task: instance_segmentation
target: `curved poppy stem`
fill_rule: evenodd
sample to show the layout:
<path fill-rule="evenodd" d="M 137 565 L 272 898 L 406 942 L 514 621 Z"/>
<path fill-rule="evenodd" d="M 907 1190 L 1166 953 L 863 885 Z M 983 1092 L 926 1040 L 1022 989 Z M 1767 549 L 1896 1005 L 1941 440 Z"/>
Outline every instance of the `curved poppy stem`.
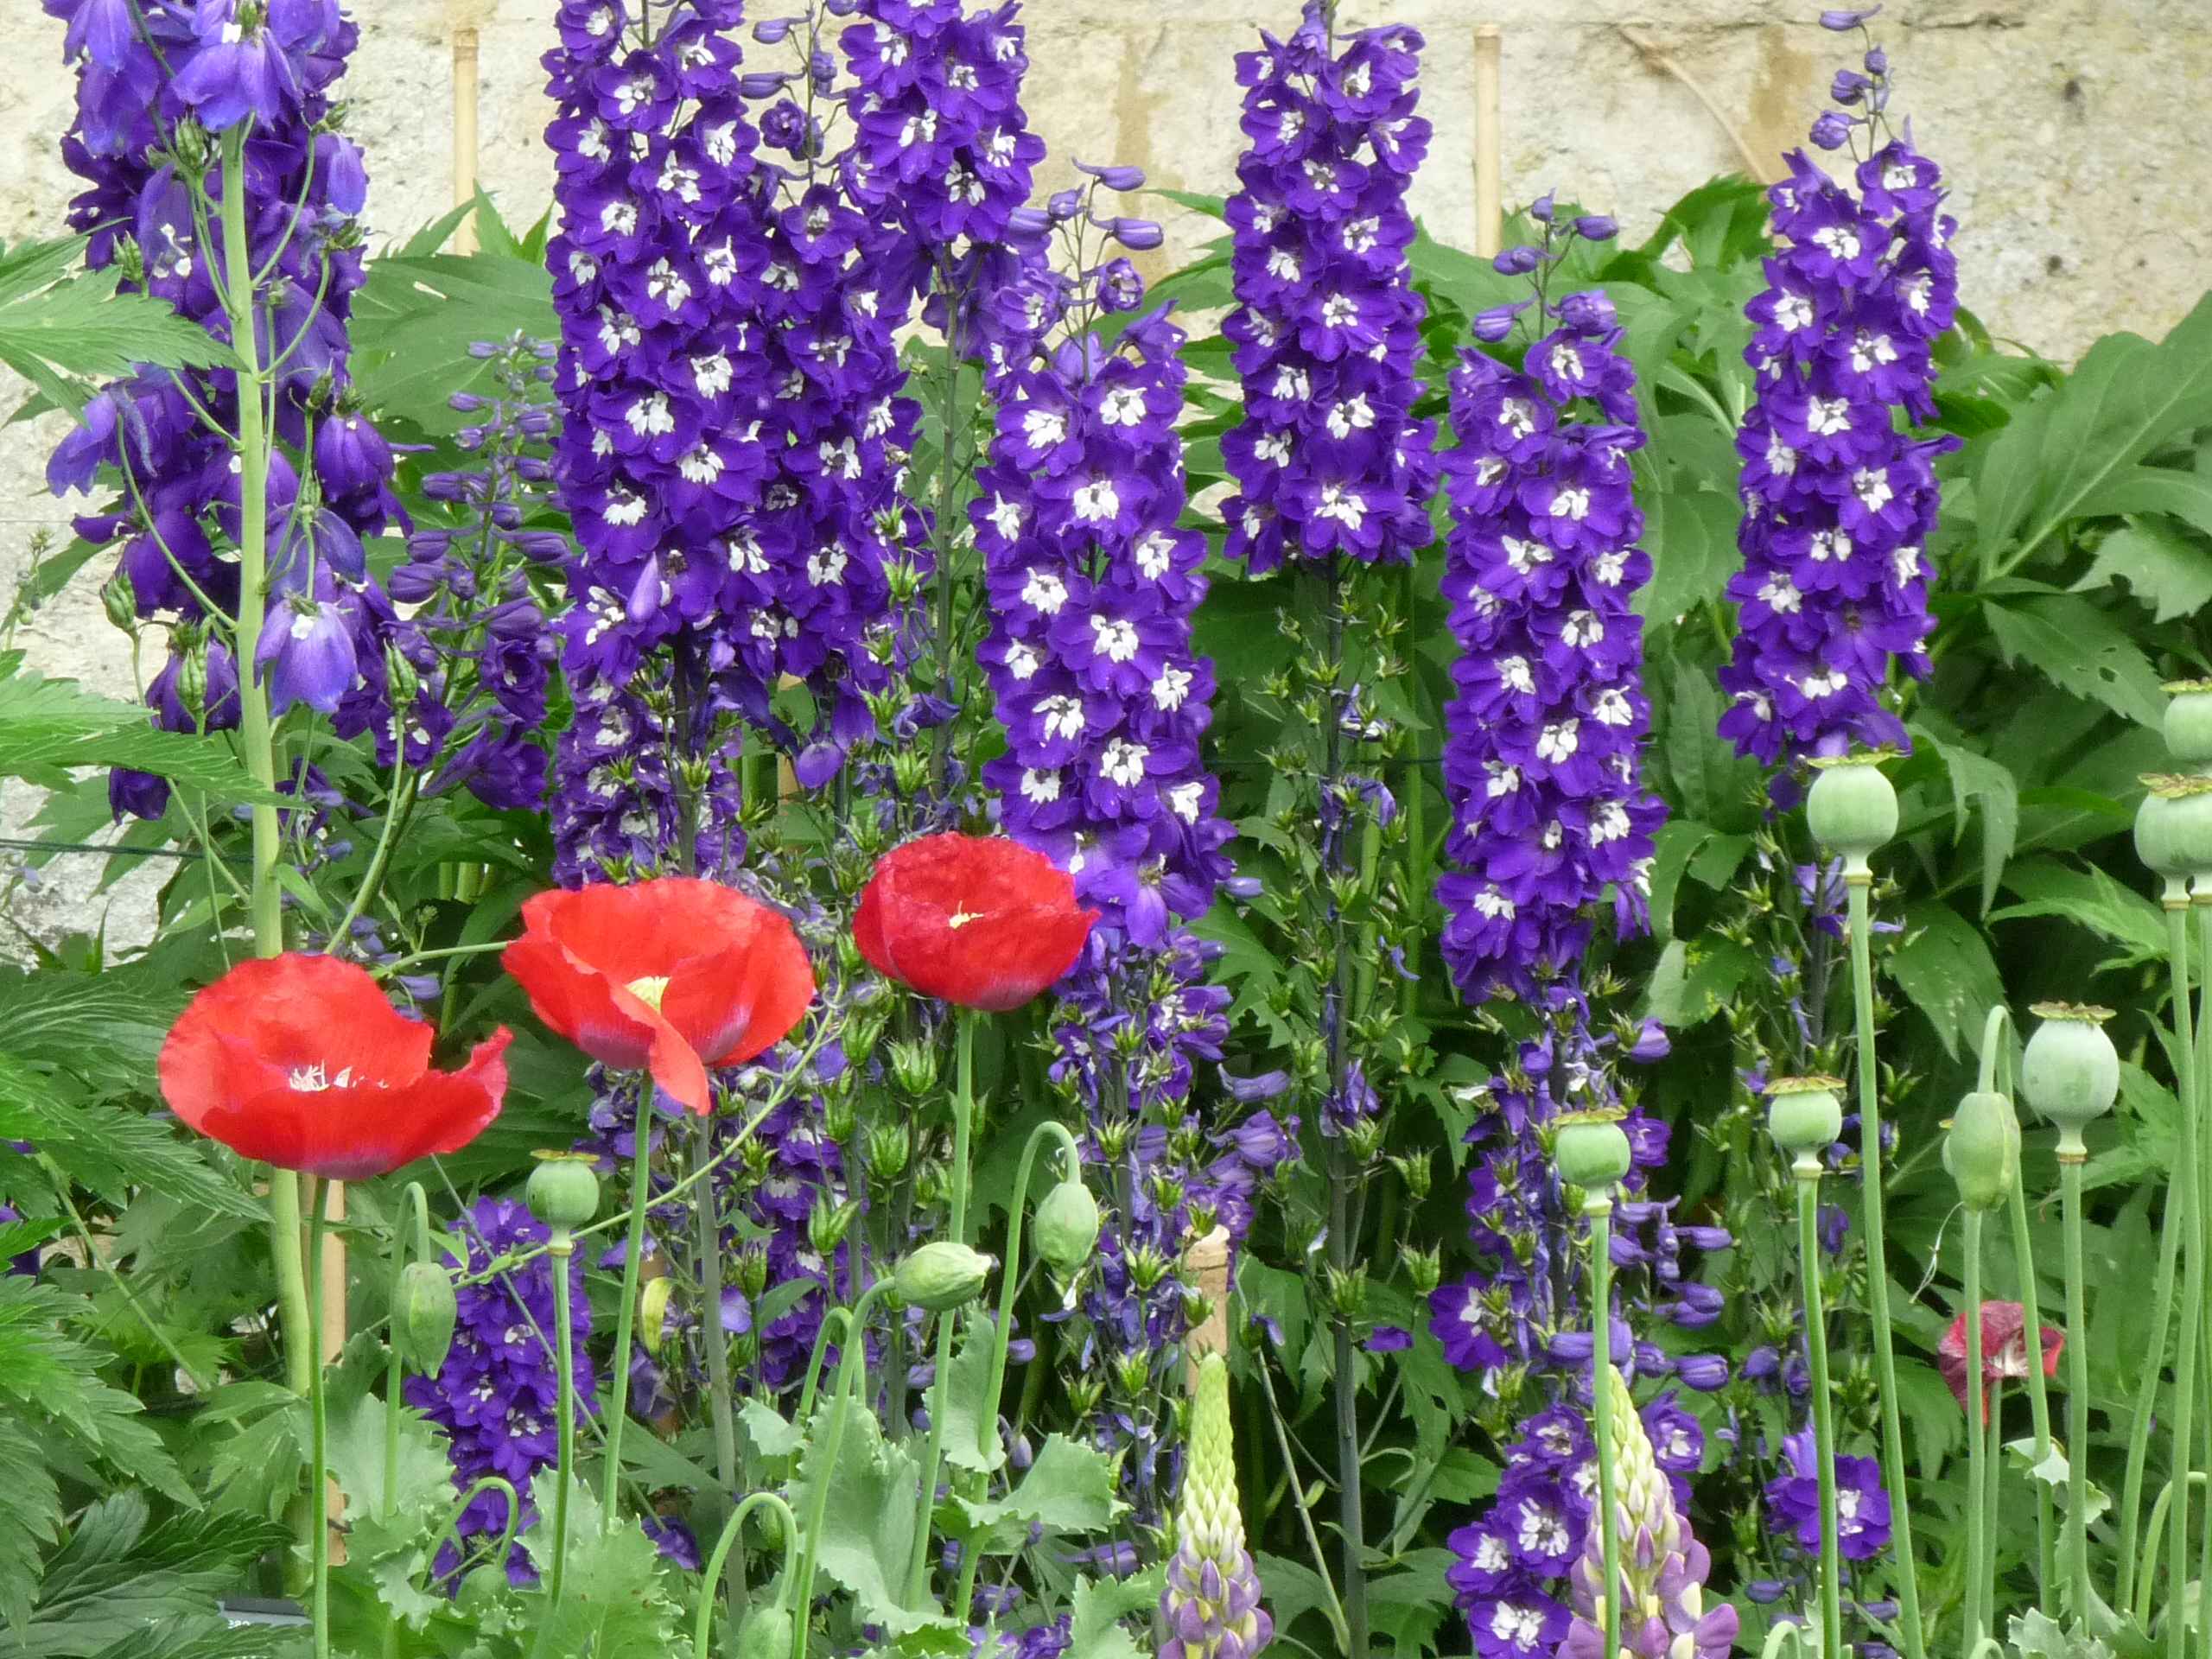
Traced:
<path fill-rule="evenodd" d="M 934 1376 L 930 1397 L 930 1429 L 923 1465 L 915 1537 L 908 1565 L 907 1598 L 910 1604 L 918 1599 L 927 1583 L 935 1492 L 942 1466 L 944 1433 L 950 1393 L 950 1376 L 957 1313 L 939 1313 Z M 952 1160 L 949 1236 L 955 1243 L 966 1243 L 973 1110 L 973 1047 L 978 1014 L 963 1007 L 956 1017 L 957 1074 L 954 1096 L 955 1141 Z"/>
<path fill-rule="evenodd" d="M 550 1240 L 559 1418 L 556 1426 L 556 1490 L 555 1502 L 553 1556 L 548 1573 L 547 1624 L 557 1615 L 563 1598 L 570 1529 L 570 1497 L 574 1481 L 575 1398 L 571 1314 L 570 1263 L 575 1248 L 573 1235 L 568 1227 L 556 1227 Z"/>
<path fill-rule="evenodd" d="M 396 1513 L 403 1404 L 403 1361 L 397 1329 L 387 1331 L 388 1354 L 384 1452 L 384 1509 L 387 1516 Z M 403 1193 L 403 1208 L 411 1210 L 414 1222 L 414 1249 L 410 1250 L 404 1217 L 394 1232 L 392 1269 L 392 1307 L 397 1310 L 404 1276 L 411 1261 L 431 1261 L 432 1248 L 426 1192 L 420 1182 L 409 1182 Z"/>
<path fill-rule="evenodd" d="M 2145 1548 L 2133 1588 L 2133 1615 L 2147 1629 L 2152 1617 L 2152 1599 L 2157 1576 L 2157 1561 L 2166 1528 L 2175 1484 L 2171 1479 L 2161 1487 L 2152 1506 L 2145 1537 Z M 2187 1483 L 2199 1487 L 2207 1484 L 2207 1476 L 2200 1471 L 2190 1471 Z"/>
<path fill-rule="evenodd" d="M 436 1555 L 449 1541 L 459 1548 L 459 1529 L 468 1509 L 483 1491 L 491 1491 L 502 1494 L 506 1501 L 506 1516 L 500 1538 L 487 1564 L 503 1570 L 510 1554 L 519 1516 L 519 1500 L 512 1484 L 501 1476 L 489 1475 L 480 1478 L 462 1493 L 429 1547 L 428 1555 L 434 1567 Z"/>
<path fill-rule="evenodd" d="M 328 1499 L 327 1402 L 321 1352 L 322 1312 L 321 1267 L 327 1223 L 327 1201 L 328 1182 L 317 1190 L 307 1247 L 308 1326 L 309 1350 L 314 1357 L 308 1390 L 310 1420 L 310 1490 L 309 1493 L 312 1645 L 315 1659 L 330 1659 Z"/>
<path fill-rule="evenodd" d="M 809 1514 L 800 1541 L 799 1565 L 790 1589 L 797 1627 L 792 1659 L 807 1659 L 813 1583 L 818 1561 L 819 1541 L 825 1521 L 830 1492 L 856 1385 L 855 1376 L 865 1376 L 865 1323 L 871 1306 L 891 1290 L 893 1281 L 887 1274 L 865 1290 L 851 1309 L 846 1340 L 833 1387 L 834 1393 L 828 1434 L 821 1444 L 820 1473 L 809 1483 Z"/>
<path fill-rule="evenodd" d="M 621 1444 L 627 1417 L 629 1364 L 650 1193 L 651 1133 L 655 1088 L 650 1075 L 641 1075 L 633 1143 L 631 1204 L 614 1349 L 610 1368 L 606 1437 L 607 1465 L 603 1483 L 602 1531 L 611 1531 L 615 1524 L 621 1471 Z"/>
<path fill-rule="evenodd" d="M 742 1524 L 754 1509 L 768 1505 L 779 1512 L 782 1524 L 785 1580 L 770 1608 L 775 1612 L 785 1612 L 785 1599 L 791 1592 L 789 1568 L 791 1550 L 798 1537 L 797 1523 L 789 1505 L 779 1493 L 765 1490 L 753 1493 L 738 1504 L 723 1529 L 707 1563 L 702 1582 L 700 1601 L 695 1625 L 694 1659 L 709 1659 L 713 1621 L 727 1561 L 741 1534 Z"/>

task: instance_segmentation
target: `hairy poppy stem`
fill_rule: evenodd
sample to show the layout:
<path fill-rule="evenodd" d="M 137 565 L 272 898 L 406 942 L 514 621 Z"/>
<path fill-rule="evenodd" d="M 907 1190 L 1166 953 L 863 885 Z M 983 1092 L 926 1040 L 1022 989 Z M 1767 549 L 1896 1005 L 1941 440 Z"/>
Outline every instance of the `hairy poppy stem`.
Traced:
<path fill-rule="evenodd" d="M 1967 1567 L 1964 1612 L 1966 1642 L 1971 1647 L 1986 1630 L 1991 1617 L 1989 1593 L 1990 1541 L 1986 1528 L 1988 1499 L 1994 1475 L 1986 1455 L 1986 1437 L 1981 1418 L 1995 1416 L 1988 1402 L 1989 1387 L 1982 1328 L 1981 1211 L 1969 1205 L 1963 1217 L 1965 1325 L 1968 1400 Z M 2024 1340 L 2040 1344 L 2040 1331 L 2024 1329 Z"/>
<path fill-rule="evenodd" d="M 950 1380 L 957 1313 L 939 1313 L 935 1366 L 930 1396 L 930 1427 L 923 1464 L 915 1537 L 908 1566 L 908 1602 L 918 1601 L 927 1583 L 934 1499 L 942 1463 L 944 1426 L 950 1398 Z M 955 1141 L 950 1174 L 950 1211 L 948 1236 L 953 1243 L 966 1244 L 971 1136 L 974 1111 L 973 1081 L 973 1046 L 978 1014 L 963 1007 L 956 1017 Z"/>
<path fill-rule="evenodd" d="M 632 1194 L 621 1290 L 609 1380 L 606 1437 L 607 1465 L 603 1481 L 602 1529 L 611 1530 L 616 1522 L 621 1469 L 621 1444 L 627 1418 L 629 1366 L 650 1192 L 651 1131 L 655 1089 L 651 1077 L 641 1075 L 633 1142 Z"/>
<path fill-rule="evenodd" d="M 2036 1362 L 2028 1367 L 2027 1390 L 2031 1406 L 2036 1465 L 2039 1472 L 2046 1464 L 2052 1448 L 2048 1388 L 2039 1351 L 2043 1330 L 2037 1281 L 2023 1179 L 2016 1166 L 2008 1205 L 2019 1280 L 2018 1294 L 2024 1311 L 2024 1328 L 2037 1344 Z M 2051 1484 L 2038 1472 L 2033 1480 L 2037 1510 L 2037 1592 L 2039 1602 L 2048 1605 L 2055 1592 L 2057 1576 L 2056 1520 Z"/>
<path fill-rule="evenodd" d="M 325 1181 L 316 1192 L 307 1246 L 308 1332 L 309 1351 L 313 1357 L 308 1390 L 310 1419 L 309 1494 L 312 1647 L 316 1659 L 330 1659 L 328 1497 L 327 1402 L 321 1354 L 321 1331 L 323 1313 L 321 1267 L 327 1229 L 327 1202 L 330 1184 Z"/>
<path fill-rule="evenodd" d="M 1818 1224 L 1818 1192 L 1822 1167 L 1818 1154 L 1800 1151 L 1791 1166 L 1796 1188 L 1800 1272 L 1806 1328 L 1821 1531 L 1820 1586 L 1821 1606 L 1821 1649 L 1825 1659 L 1838 1659 L 1842 1651 L 1840 1530 L 1830 1371 L 1825 1323 L 1827 1316 L 1820 1276 L 1821 1249 Z"/>
<path fill-rule="evenodd" d="M 1620 1652 L 1622 1617 L 1619 1510 L 1615 1479 L 1617 1449 L 1613 1445 L 1610 1406 L 1611 1386 L 1611 1219 L 1613 1205 L 1609 1192 L 1592 1192 L 1583 1206 L 1590 1228 L 1591 1325 L 1593 1343 L 1592 1429 L 1599 1474 L 1597 1501 L 1600 1519 L 1605 1579 L 1600 1606 L 1608 1655 Z"/>
<path fill-rule="evenodd" d="M 755 1491 L 738 1503 L 715 1546 L 705 1568 L 695 1627 L 694 1659 L 709 1659 L 713 1622 L 723 1572 L 747 1518 L 756 1508 L 771 1507 L 778 1512 L 782 1526 L 782 1555 L 786 1570 L 785 1579 L 769 1610 L 781 1613 L 791 1588 L 787 1567 L 798 1536 L 797 1522 L 786 1501 L 773 1491 Z"/>
<path fill-rule="evenodd" d="M 2083 1340 L 2085 1325 L 2084 1255 L 2082 1224 L 2082 1154 L 2059 1153 L 2065 1255 L 2069 1374 L 2068 1423 L 2069 1509 L 2066 1519 L 2068 1574 L 2072 1589 L 2072 1609 L 2076 1618 L 2088 1618 L 2093 1607 L 2087 1536 L 2088 1484 L 2086 1465 L 2088 1393 L 2088 1362 Z"/>
<path fill-rule="evenodd" d="M 887 1274 L 863 1292 L 853 1307 L 833 1389 L 828 1433 L 820 1446 L 819 1475 L 809 1481 L 808 1517 L 801 1537 L 799 1561 L 789 1593 L 798 1624 L 792 1659 L 806 1659 L 809 1644 L 812 1588 L 818 1561 L 819 1541 L 825 1522 L 830 1493 L 855 1392 L 865 1375 L 866 1321 L 874 1303 L 887 1294 L 896 1281 Z"/>
<path fill-rule="evenodd" d="M 565 1226 L 556 1229 L 549 1247 L 553 1261 L 552 1284 L 556 1327 L 555 1337 L 559 1415 L 556 1428 L 556 1492 L 555 1501 L 553 1556 L 548 1573 L 547 1624 L 556 1618 L 563 1599 L 570 1529 L 570 1495 L 574 1481 L 575 1403 L 570 1299 L 569 1265 L 575 1247 L 572 1232 Z"/>

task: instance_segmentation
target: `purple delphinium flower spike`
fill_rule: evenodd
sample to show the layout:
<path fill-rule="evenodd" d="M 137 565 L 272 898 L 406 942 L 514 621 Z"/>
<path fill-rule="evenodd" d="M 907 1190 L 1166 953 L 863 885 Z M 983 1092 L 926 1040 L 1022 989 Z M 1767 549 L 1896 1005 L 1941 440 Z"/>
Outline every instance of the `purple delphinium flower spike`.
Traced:
<path fill-rule="evenodd" d="M 64 164 L 87 186 L 70 204 L 69 226 L 89 235 L 86 261 L 228 342 L 232 324 L 213 281 L 220 257 L 209 243 L 224 181 L 217 167 L 204 180 L 212 210 L 201 218 L 169 152 L 187 117 L 218 131 L 251 119 L 247 237 L 265 300 L 258 360 L 275 372 L 266 563 L 275 599 L 261 638 L 238 642 L 226 637 L 239 597 L 240 480 L 232 468 L 238 404 L 229 371 L 139 369 L 98 393 L 51 458 L 48 480 L 56 493 L 112 486 L 117 499 L 74 523 L 86 542 L 120 550 L 109 610 L 124 624 L 160 623 L 172 653 L 146 694 L 154 723 L 176 732 L 234 730 L 240 718 L 234 663 L 245 655 L 282 705 L 302 702 L 327 715 L 341 740 L 375 731 L 391 764 L 385 652 L 391 607 L 362 560 L 361 542 L 399 518 L 390 448 L 359 413 L 349 372 L 351 302 L 365 277 L 358 218 L 366 190 L 359 149 L 340 129 L 335 92 L 359 36 L 335 3 L 243 16 L 234 0 L 45 0 L 45 10 L 66 22 L 65 46 L 76 74 L 76 119 L 60 143 Z M 168 785 L 147 773 L 117 772 L 110 782 L 116 812 L 158 817 L 168 804 Z"/>
<path fill-rule="evenodd" d="M 1887 60 L 1869 53 L 1869 75 L 1838 84 L 1850 102 L 1823 117 L 1814 140 L 1826 149 L 1848 147 L 1858 164 L 1852 181 L 1834 180 L 1801 150 L 1789 156 L 1790 176 L 1768 190 L 1779 251 L 1765 264 L 1769 286 L 1746 307 L 1754 334 L 1745 354 L 1757 376 L 1756 397 L 1738 435 L 1744 514 L 1738 537 L 1745 563 L 1726 590 L 1739 609 L 1734 654 L 1719 678 L 1734 701 L 1719 724 L 1721 734 L 1770 767 L 1843 753 L 1854 746 L 1910 746 L 1903 723 L 1881 699 L 1892 663 L 1916 677 L 1927 674 L 1929 544 L 1941 503 L 1933 463 L 1960 443 L 1954 435 L 1919 441 L 1899 430 L 1898 413 L 1922 423 L 1933 417 L 1931 343 L 1951 327 L 1956 310 L 1956 266 L 1938 167 L 1889 130 Z M 1796 795 L 1786 771 L 1774 780 L 1777 798 Z"/>
<path fill-rule="evenodd" d="M 1891 1506 L 1876 1459 L 1837 1455 L 1834 1460 L 1838 1494 L 1838 1546 L 1845 1560 L 1871 1560 L 1888 1548 L 1891 1534 Z M 1809 1427 L 1783 1439 L 1781 1450 L 1786 1467 L 1764 1490 L 1770 1529 L 1791 1536 L 1807 1555 L 1817 1558 L 1821 1547 L 1821 1520 L 1818 1493 L 1818 1462 L 1813 1430 Z"/>
<path fill-rule="evenodd" d="M 1429 124 L 1414 115 L 1420 34 L 1399 25 L 1356 34 L 1338 51 L 1320 0 L 1309 0 L 1300 28 L 1285 42 L 1263 35 L 1262 50 L 1238 54 L 1237 79 L 1246 89 L 1243 128 L 1251 145 L 1237 164 L 1242 189 L 1228 204 L 1237 310 L 1224 326 L 1244 390 L 1244 422 L 1223 439 L 1223 453 L 1239 493 L 1224 505 L 1228 553 L 1260 575 L 1288 560 L 1344 555 L 1364 563 L 1403 563 L 1433 538 L 1427 505 L 1435 481 L 1433 423 L 1411 416 L 1424 304 L 1413 288 L 1406 252 L 1415 232 L 1403 194 L 1428 143 Z"/>
<path fill-rule="evenodd" d="M 553 1257 L 542 1255 L 480 1284 L 459 1287 L 456 1334 L 445 1360 L 435 1375 L 410 1377 L 403 1386 L 406 1401 L 446 1432 L 455 1486 L 464 1491 L 486 1474 L 501 1475 L 522 1495 L 518 1532 L 536 1519 L 529 1495 L 533 1477 L 556 1464 L 560 1395 L 554 1351 Z M 470 1275 L 484 1272 L 495 1257 L 543 1243 L 549 1233 L 518 1202 L 484 1198 L 471 1206 L 463 1230 L 467 1254 L 455 1269 Z M 592 1320 L 583 1289 L 584 1263 L 581 1254 L 569 1262 L 575 1396 L 579 1414 L 595 1411 L 594 1368 L 586 1349 Z M 446 1580 L 459 1569 L 469 1541 L 499 1535 L 507 1520 L 505 1498 L 487 1491 L 471 1503 L 456 1529 L 464 1548 L 447 1545 L 432 1567 L 434 1577 Z M 537 1582 L 537 1570 L 519 1541 L 507 1556 L 507 1576 L 518 1586 Z"/>

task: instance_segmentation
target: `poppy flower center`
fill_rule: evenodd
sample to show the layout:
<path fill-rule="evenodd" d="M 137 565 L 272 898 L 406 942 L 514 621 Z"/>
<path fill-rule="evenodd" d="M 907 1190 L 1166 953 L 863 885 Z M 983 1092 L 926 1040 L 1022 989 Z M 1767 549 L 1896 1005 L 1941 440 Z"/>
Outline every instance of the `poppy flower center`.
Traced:
<path fill-rule="evenodd" d="M 342 1068 L 335 1077 L 329 1076 L 323 1063 L 316 1063 L 293 1068 L 288 1077 L 289 1089 L 301 1092 L 322 1092 L 331 1089 L 350 1087 L 356 1081 L 351 1066 Z"/>
<path fill-rule="evenodd" d="M 671 982 L 671 976 L 641 977 L 628 982 L 626 988 L 657 1013 L 660 1011 L 664 995 Z"/>
<path fill-rule="evenodd" d="M 948 918 L 947 925 L 950 928 L 957 930 L 978 919 L 982 919 L 982 913 L 957 911 Z"/>

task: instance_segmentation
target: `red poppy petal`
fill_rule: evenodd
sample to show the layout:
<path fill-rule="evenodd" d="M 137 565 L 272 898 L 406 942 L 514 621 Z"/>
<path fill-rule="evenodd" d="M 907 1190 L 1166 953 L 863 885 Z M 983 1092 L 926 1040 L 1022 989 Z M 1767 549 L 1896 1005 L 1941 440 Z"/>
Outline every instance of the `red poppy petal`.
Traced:
<path fill-rule="evenodd" d="M 661 1013 L 709 1066 L 744 1064 L 779 1042 L 792 1029 L 813 999 L 816 986 L 810 961 L 787 918 L 763 906 L 753 906 L 724 950 L 710 959 L 687 965 L 666 988 Z"/>
<path fill-rule="evenodd" d="M 696 1050 L 665 1020 L 658 1021 L 646 1065 L 656 1084 L 696 1116 L 706 1116 L 710 1109 L 710 1090 L 706 1068 Z"/>
<path fill-rule="evenodd" d="M 719 883 L 692 878 L 670 877 L 630 885 L 600 884 L 573 891 L 556 891 L 535 895 L 524 907 L 527 933 L 550 938 L 616 984 L 626 985 L 643 978 L 669 977 L 684 963 L 718 953 L 726 935 L 741 926 L 755 902 Z"/>
<path fill-rule="evenodd" d="M 885 928 L 886 893 L 884 890 L 885 874 L 880 866 L 862 891 L 852 925 L 853 940 L 864 958 L 878 973 L 896 980 L 899 976 L 893 964 Z"/>
<path fill-rule="evenodd" d="M 644 1068 L 657 1035 L 648 1011 L 635 997 L 551 939 L 528 934 L 510 944 L 501 957 L 504 968 L 524 988 L 539 1018 L 546 1026 L 594 1058 L 621 1071 Z"/>

